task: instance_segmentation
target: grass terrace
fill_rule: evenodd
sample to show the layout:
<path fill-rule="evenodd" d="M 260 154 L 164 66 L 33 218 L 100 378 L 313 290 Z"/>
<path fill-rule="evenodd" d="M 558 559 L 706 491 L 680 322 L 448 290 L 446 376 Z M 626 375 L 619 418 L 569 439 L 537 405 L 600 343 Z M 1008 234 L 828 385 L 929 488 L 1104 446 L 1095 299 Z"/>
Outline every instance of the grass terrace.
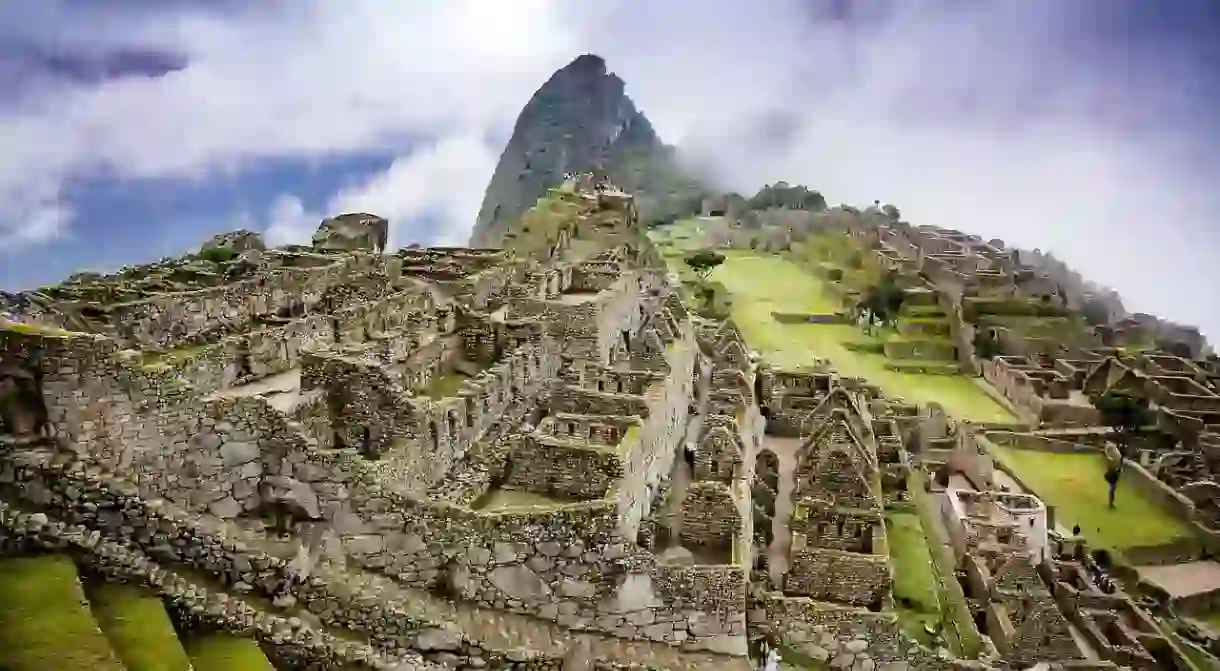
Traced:
<path fill-rule="evenodd" d="M 914 513 L 891 511 L 886 514 L 886 529 L 894 576 L 893 596 L 900 623 L 908 634 L 927 644 L 931 643 L 925 629 L 925 625 L 937 626 L 941 618 L 936 572 L 932 564 L 926 537 L 919 516 Z"/>
<path fill-rule="evenodd" d="M 1142 492 L 1125 478 L 1118 485 L 1115 510 L 1108 509 L 1108 488 L 1104 479 L 1105 465 L 1104 455 L 1093 452 L 1060 453 L 993 446 L 992 454 L 1016 474 L 1044 503 L 1056 507 L 1056 525 L 1069 529 L 1078 524 L 1090 546 L 1117 549 L 1168 544 L 1193 535 L 1189 526 Z"/>
<path fill-rule="evenodd" d="M 161 600 L 156 594 L 144 588 L 121 584 L 102 584 L 89 588 L 88 595 L 94 616 L 128 671 L 191 671 L 190 660 L 182 646 Z"/>
<path fill-rule="evenodd" d="M 75 669 L 94 671 L 123 671 L 124 668 L 91 613 L 72 560 L 65 556 L 36 556 L 0 560 L 0 667 L 8 671 L 44 671 Z"/>
<path fill-rule="evenodd" d="M 725 252 L 726 261 L 712 273 L 711 279 L 724 285 L 733 297 L 731 314 L 751 348 L 756 349 L 778 368 L 795 369 L 810 365 L 817 357 L 827 359 L 843 376 L 860 376 L 881 387 L 888 396 L 920 404 L 937 402 L 956 419 L 995 423 L 1014 423 L 1016 418 L 965 375 L 942 375 L 897 371 L 886 367 L 889 360 L 883 355 L 848 347 L 845 343 L 858 343 L 863 336 L 859 328 L 845 324 L 783 324 L 772 318 L 772 312 L 830 314 L 839 310 L 838 304 L 823 291 L 822 281 L 793 262 L 778 256 L 729 250 Z"/>
<path fill-rule="evenodd" d="M 256 642 L 252 640 L 220 634 L 193 637 L 188 641 L 187 648 L 195 671 L 274 671 L 274 667 L 269 662 Z"/>
<path fill-rule="evenodd" d="M 429 383 L 425 390 L 425 394 L 430 398 L 437 401 L 447 398 L 457 396 L 465 381 L 472 379 L 469 376 L 457 371 L 449 373 L 435 376 Z"/>

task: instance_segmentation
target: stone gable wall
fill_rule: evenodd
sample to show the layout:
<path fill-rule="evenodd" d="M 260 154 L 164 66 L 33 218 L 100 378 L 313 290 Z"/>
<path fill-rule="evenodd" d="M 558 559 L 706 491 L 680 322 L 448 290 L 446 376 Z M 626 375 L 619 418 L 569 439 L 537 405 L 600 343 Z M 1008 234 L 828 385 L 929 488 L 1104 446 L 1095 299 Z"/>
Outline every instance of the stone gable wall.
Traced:
<path fill-rule="evenodd" d="M 549 438 L 525 437 L 511 450 L 505 476 L 505 485 L 541 494 L 582 499 L 599 499 L 605 497 L 622 477 L 623 465 L 618 455 L 608 450 Z"/>
<path fill-rule="evenodd" d="M 879 555 L 868 555 L 811 547 L 798 548 L 795 536 L 790 557 L 791 566 L 785 582 L 785 592 L 817 599 L 855 605 L 869 605 L 884 597 L 888 593 L 892 580 L 887 558 Z"/>
<path fill-rule="evenodd" d="M 683 543 L 714 548 L 730 546 L 743 532 L 743 522 L 739 506 L 729 486 L 720 482 L 694 482 L 691 486 L 681 504 L 680 511 L 682 516 L 681 537 Z"/>

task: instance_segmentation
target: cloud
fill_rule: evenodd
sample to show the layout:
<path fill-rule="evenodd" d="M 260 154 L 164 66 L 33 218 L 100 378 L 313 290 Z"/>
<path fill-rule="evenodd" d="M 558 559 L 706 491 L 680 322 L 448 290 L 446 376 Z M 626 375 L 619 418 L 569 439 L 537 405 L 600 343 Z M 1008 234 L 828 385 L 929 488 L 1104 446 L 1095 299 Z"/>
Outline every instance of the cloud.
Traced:
<path fill-rule="evenodd" d="M 1220 210 L 1214 128 L 1206 119 L 1220 94 L 1190 36 L 1169 41 L 1152 29 L 1171 18 L 1135 15 L 1139 3 L 981 0 L 703 1 L 422 0 L 403 4 L 366 0 L 247 3 L 118 3 L 102 11 L 73 0 L 45 0 L 10 18 L 0 9 L 0 38 L 53 33 L 55 44 L 99 55 L 125 49 L 182 54 L 188 67 L 157 77 L 124 77 L 86 84 L 47 83 L 0 107 L 0 250 L 24 247 L 69 235 L 73 211 L 67 188 L 80 177 L 176 179 L 242 174 L 242 168 L 269 159 L 306 161 L 368 153 L 395 158 L 384 172 L 337 188 L 314 212 L 289 188 L 268 211 L 252 213 L 273 240 L 305 241 L 322 217 L 365 209 L 393 219 L 395 243 L 460 240 L 473 219 L 495 159 L 522 105 L 552 71 L 586 50 L 603 55 L 665 139 L 678 144 L 730 187 L 745 192 L 780 179 L 820 188 L 832 202 L 893 201 L 911 221 L 951 227 L 1053 252 L 1091 278 L 1121 290 L 1130 306 L 1220 332 L 1220 308 L 1200 305 L 1194 288 L 1220 286 L 1220 232 L 1206 227 L 1206 214 Z"/>
<path fill-rule="evenodd" d="M 369 212 L 385 217 L 391 221 L 389 247 L 394 248 L 415 242 L 436 245 L 463 245 L 469 236 L 470 224 L 481 203 L 485 186 L 494 170 L 498 156 L 481 137 L 452 136 L 394 161 L 387 170 L 362 183 L 341 190 L 329 200 L 324 213 L 307 212 L 299 198 L 286 193 L 276 199 L 268 214 L 267 240 L 273 244 L 306 244 L 324 216 L 350 212 Z M 421 231 L 420 221 L 432 225 Z"/>
<path fill-rule="evenodd" d="M 1220 334 L 1220 309 L 1200 300 L 1202 288 L 1220 286 L 1220 229 L 1209 224 L 1207 213 L 1220 211 L 1220 193 L 1211 188 L 1220 169 L 1212 154 L 1218 134 L 1206 117 L 1220 92 L 1185 39 L 1137 34 L 1135 17 L 1092 2 L 852 3 L 855 15 L 839 21 L 811 16 L 806 2 L 775 0 L 763 12 L 725 3 L 697 14 L 660 2 L 615 15 L 598 36 L 599 48 L 661 133 L 717 174 L 726 186 L 750 194 L 764 183 L 785 180 L 819 188 L 832 202 L 871 203 L 875 198 L 894 203 L 916 224 L 934 224 L 1053 252 L 1089 278 L 1121 290 L 1130 309 L 1152 312 Z M 1107 25 L 1122 29 L 1122 36 L 1099 33 Z M 1189 16 L 1156 20 L 1190 22 Z"/>
<path fill-rule="evenodd" d="M 186 57 L 188 67 L 156 78 L 126 77 L 88 86 L 50 86 L 36 89 L 17 104 L 0 111 L 0 144 L 16 150 L 0 158 L 0 236 L 16 241 L 32 241 L 30 211 L 61 211 L 66 187 L 71 179 L 100 175 L 115 178 L 200 178 L 219 171 L 233 171 L 258 159 L 306 159 L 372 151 L 391 153 L 405 149 L 419 138 L 482 136 L 486 130 L 506 127 L 546 73 L 564 63 L 573 47 L 567 29 L 555 22 L 557 0 L 527 0 L 509 5 L 491 0 L 436 1 L 390 4 L 369 0 L 340 3 L 320 2 L 296 3 L 237 15 L 190 9 L 143 14 L 131 25 L 115 28 L 116 36 L 87 43 L 103 51 L 129 44 L 170 46 Z M 74 35 L 84 20 L 47 10 Z"/>

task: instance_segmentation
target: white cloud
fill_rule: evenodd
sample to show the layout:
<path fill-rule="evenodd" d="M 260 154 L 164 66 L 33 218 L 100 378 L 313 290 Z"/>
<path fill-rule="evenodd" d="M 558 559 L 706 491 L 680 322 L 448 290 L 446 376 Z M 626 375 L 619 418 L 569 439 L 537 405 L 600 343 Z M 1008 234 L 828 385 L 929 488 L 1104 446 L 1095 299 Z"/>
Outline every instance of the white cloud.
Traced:
<path fill-rule="evenodd" d="M 392 218 L 397 245 L 417 237 L 403 226 L 424 214 L 442 224 L 439 240 L 459 242 L 474 216 L 500 147 L 485 147 L 483 137 L 508 131 L 525 101 L 553 70 L 585 50 L 603 54 L 664 137 L 704 160 L 729 186 L 746 192 L 779 178 L 819 188 L 834 202 L 894 201 L 912 221 L 952 227 L 1052 251 L 1091 278 L 1118 288 L 1132 306 L 1220 333 L 1220 308 L 1199 305 L 1196 288 L 1220 286 L 1217 232 L 1207 230 L 1203 213 L 1220 211 L 1214 159 L 1199 160 L 1197 103 L 1178 82 L 1198 77 L 1179 55 L 1158 51 L 1103 63 L 1079 27 L 1091 20 L 1078 5 L 1059 1 L 940 3 L 922 0 L 844 3 L 872 15 L 866 22 L 814 21 L 807 0 L 568 3 L 561 0 L 420 0 L 407 3 L 315 1 L 262 5 L 239 16 L 165 10 L 134 20 L 78 11 L 55 18 L 78 23 L 62 34 L 95 47 L 117 44 L 177 45 L 191 56 L 190 68 L 158 79 L 128 79 L 92 88 L 53 91 L 0 114 L 0 246 L 60 236 L 72 213 L 61 201 L 66 178 L 95 171 L 135 177 L 196 177 L 267 157 L 308 159 L 374 150 L 402 154 L 384 173 L 332 195 L 324 212 L 310 212 L 289 192 L 265 215 L 270 239 L 304 241 L 323 216 L 363 209 Z M 779 119 L 781 141 L 759 137 L 764 119 Z M 413 153 L 421 138 L 439 138 L 435 145 Z"/>
<path fill-rule="evenodd" d="M 492 174 L 498 156 L 478 137 L 450 136 L 431 146 L 394 161 L 388 169 L 365 182 L 342 190 L 329 200 L 324 213 L 306 212 L 299 198 L 286 194 L 276 199 L 268 215 L 267 240 L 273 244 L 306 244 L 324 216 L 350 212 L 367 212 L 388 218 L 391 223 L 389 246 L 393 248 L 416 242 L 437 245 L 463 245 L 469 236 L 470 224 L 481 203 L 485 186 Z M 434 221 L 437 226 L 427 231 L 412 230 L 407 227 L 422 218 Z"/>

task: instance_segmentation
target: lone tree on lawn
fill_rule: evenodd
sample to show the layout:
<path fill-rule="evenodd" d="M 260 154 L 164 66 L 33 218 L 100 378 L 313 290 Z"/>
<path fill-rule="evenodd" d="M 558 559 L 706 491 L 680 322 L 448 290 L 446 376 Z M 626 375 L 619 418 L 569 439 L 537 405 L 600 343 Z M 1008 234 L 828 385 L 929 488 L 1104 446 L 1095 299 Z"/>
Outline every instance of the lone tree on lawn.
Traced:
<path fill-rule="evenodd" d="M 870 287 L 863 299 L 857 306 L 857 310 L 865 314 L 868 321 L 868 328 L 871 332 L 874 324 L 887 325 L 896 325 L 896 319 L 906 299 L 906 291 L 898 285 L 896 272 L 889 271 L 876 286 Z"/>
<path fill-rule="evenodd" d="M 1146 398 L 1133 393 L 1120 391 L 1110 391 L 1098 397 L 1094 402 L 1094 407 L 1099 411 L 1102 420 L 1114 433 L 1114 441 L 1118 447 L 1109 444 L 1106 449 L 1107 468 L 1105 478 L 1109 487 L 1109 507 L 1113 509 L 1117 486 L 1122 472 L 1123 460 L 1133 456 L 1137 439 L 1146 432 L 1145 427 L 1155 422 L 1155 417 Z"/>
<path fill-rule="evenodd" d="M 702 280 L 706 280 L 713 270 L 725 261 L 724 255 L 711 250 L 702 250 L 689 255 L 685 259 L 686 265 L 696 272 Z"/>

